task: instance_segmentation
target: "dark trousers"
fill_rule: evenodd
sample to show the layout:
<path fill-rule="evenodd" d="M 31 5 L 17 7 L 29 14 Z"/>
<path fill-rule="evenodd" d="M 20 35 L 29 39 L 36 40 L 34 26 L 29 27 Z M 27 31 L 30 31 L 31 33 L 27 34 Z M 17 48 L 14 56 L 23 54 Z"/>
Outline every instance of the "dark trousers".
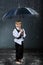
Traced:
<path fill-rule="evenodd" d="M 23 50 L 24 46 L 23 48 L 23 43 L 22 41 L 22 45 L 20 45 L 17 43 L 15 43 L 16 53 L 16 59 L 18 62 L 20 58 L 21 60 L 23 57 Z"/>

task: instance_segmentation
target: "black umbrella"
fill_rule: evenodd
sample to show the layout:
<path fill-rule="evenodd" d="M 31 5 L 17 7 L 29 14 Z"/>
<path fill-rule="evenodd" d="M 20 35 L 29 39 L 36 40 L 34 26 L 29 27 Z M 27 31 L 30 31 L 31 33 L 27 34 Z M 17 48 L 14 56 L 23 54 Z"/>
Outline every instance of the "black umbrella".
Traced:
<path fill-rule="evenodd" d="M 12 9 L 4 14 L 2 18 L 2 19 L 7 18 L 13 18 L 15 16 L 22 16 L 26 14 L 34 16 L 34 15 L 37 16 L 39 15 L 38 12 L 37 12 L 31 8 L 25 7 L 21 7 L 23 8 L 19 8 L 15 9 L 17 8 Z"/>

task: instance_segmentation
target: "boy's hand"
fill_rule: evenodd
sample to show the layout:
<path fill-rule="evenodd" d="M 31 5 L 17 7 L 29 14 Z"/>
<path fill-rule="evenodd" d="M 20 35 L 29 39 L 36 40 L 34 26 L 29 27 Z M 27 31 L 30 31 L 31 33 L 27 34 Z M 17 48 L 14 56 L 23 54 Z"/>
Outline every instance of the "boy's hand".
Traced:
<path fill-rule="evenodd" d="M 21 29 L 20 31 L 22 34 L 23 30 L 23 29 Z"/>
<path fill-rule="evenodd" d="M 20 30 L 22 36 L 24 33 L 23 29 Z"/>

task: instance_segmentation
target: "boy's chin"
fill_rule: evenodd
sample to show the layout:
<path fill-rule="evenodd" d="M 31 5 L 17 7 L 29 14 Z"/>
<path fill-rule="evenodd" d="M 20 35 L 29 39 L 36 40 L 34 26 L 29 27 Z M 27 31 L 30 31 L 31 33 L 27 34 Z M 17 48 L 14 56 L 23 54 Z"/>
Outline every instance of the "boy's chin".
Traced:
<path fill-rule="evenodd" d="M 21 29 L 19 27 L 15 27 L 19 30 Z"/>
<path fill-rule="evenodd" d="M 19 30 L 21 30 L 21 28 L 17 27 L 15 27 Z"/>

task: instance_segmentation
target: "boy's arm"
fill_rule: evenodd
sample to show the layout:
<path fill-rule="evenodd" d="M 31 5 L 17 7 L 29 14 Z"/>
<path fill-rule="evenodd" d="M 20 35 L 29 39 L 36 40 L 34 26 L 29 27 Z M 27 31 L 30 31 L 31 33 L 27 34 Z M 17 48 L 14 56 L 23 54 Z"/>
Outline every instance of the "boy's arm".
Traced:
<path fill-rule="evenodd" d="M 26 35 L 25 30 L 23 28 L 23 36 L 25 39 Z"/>
<path fill-rule="evenodd" d="M 20 37 L 21 33 L 21 31 L 18 33 L 15 28 L 13 31 L 13 36 L 16 38 Z"/>

